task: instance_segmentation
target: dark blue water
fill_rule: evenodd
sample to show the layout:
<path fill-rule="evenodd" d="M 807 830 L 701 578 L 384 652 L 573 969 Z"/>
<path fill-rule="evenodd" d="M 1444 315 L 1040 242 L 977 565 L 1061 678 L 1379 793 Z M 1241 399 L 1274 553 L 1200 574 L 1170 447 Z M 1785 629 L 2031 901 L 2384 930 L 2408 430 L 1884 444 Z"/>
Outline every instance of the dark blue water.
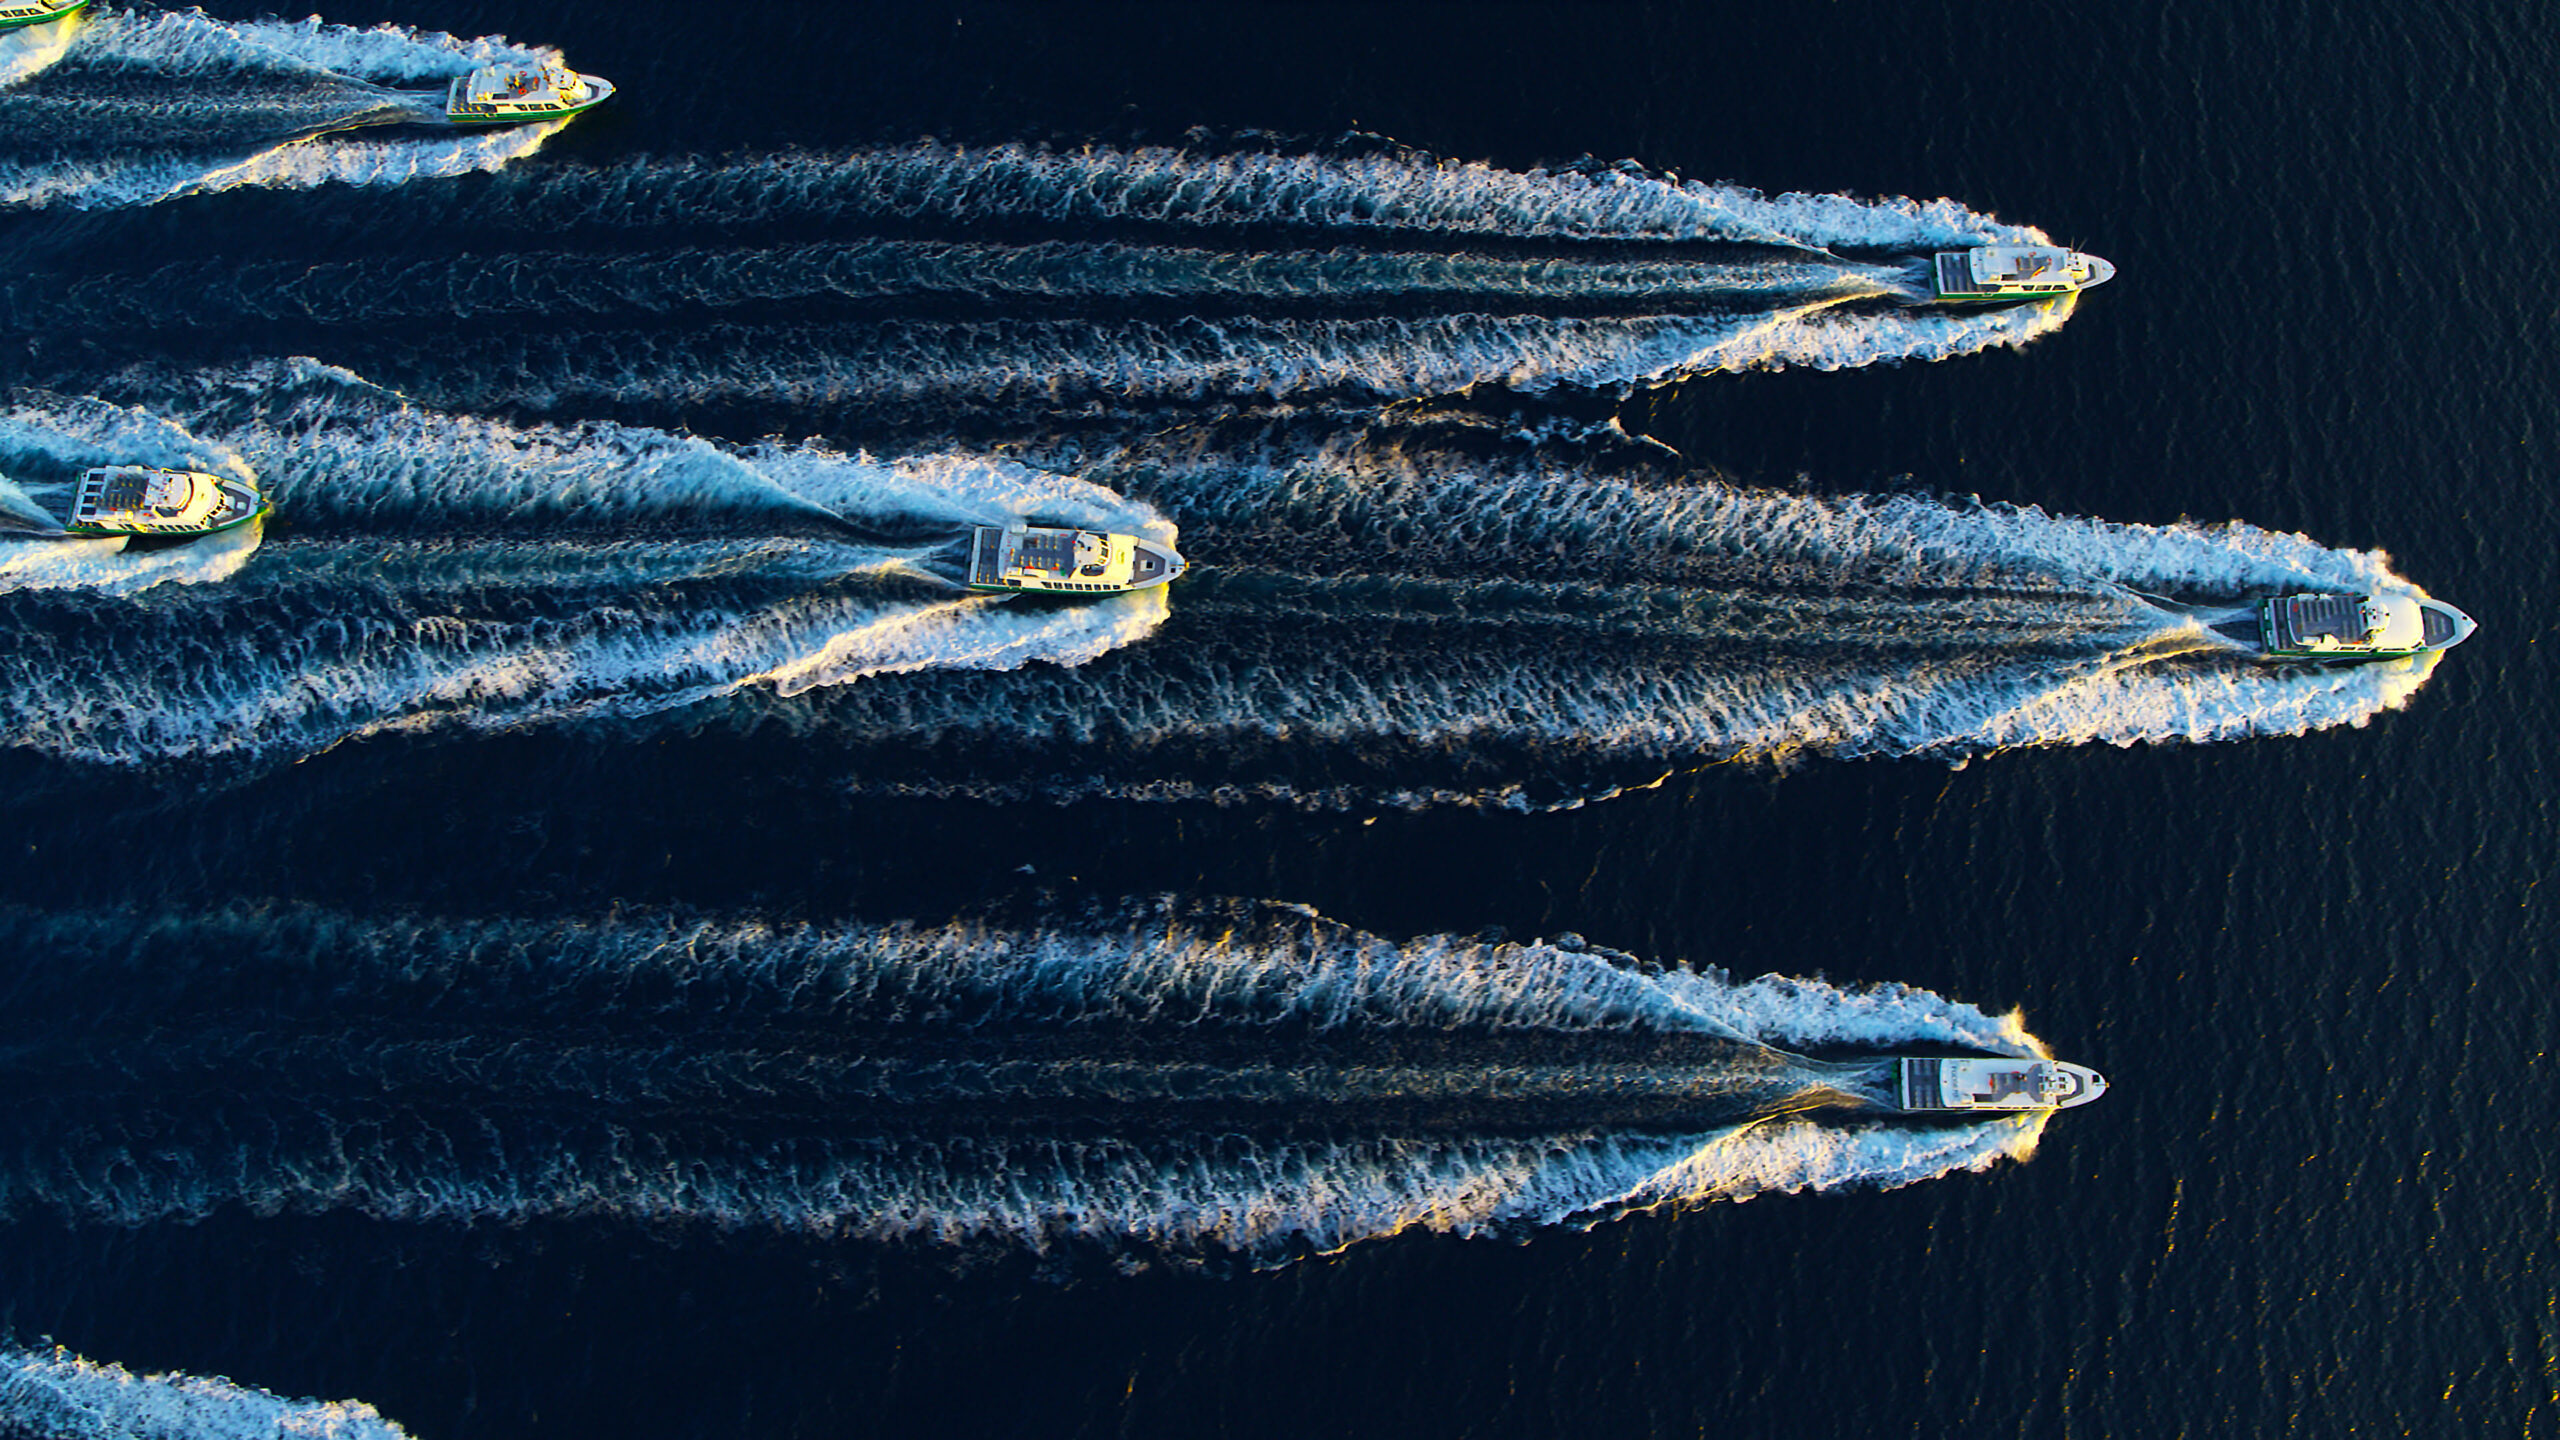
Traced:
<path fill-rule="evenodd" d="M 2560 1412 L 2541 883 L 2554 862 L 2537 713 L 2552 575 L 2549 28 L 2525 6 L 2420 7 L 2365 21 L 2272 6 L 2042 18 L 1920 6 L 769 7 L 710 15 L 566 4 L 333 9 L 375 37 L 106 12 L 56 55 L 0 50 L 0 471 L 31 505 L 110 454 L 253 469 L 281 502 L 264 534 L 151 559 L 43 550 L 0 574 L 0 821 L 18 859 L 0 883 L 0 1330 L 14 1350 L 237 1382 L 180 1419 L 73 1421 L 22 1383 L 7 1421 L 33 1433 L 275 1433 L 267 1396 L 359 1398 L 414 1435 L 2546 1433 Z M 2197 616 L 2270 583 L 2340 583 L 2388 571 L 2478 616 L 2481 634 L 2435 666 L 2270 674 L 2200 638 Z M 1019 513 L 1178 529 L 1198 572 L 1156 603 L 972 608 L 950 586 L 965 526 Z M 1878 1121 L 1877 1054 L 2034 1044 L 2107 1071 L 2113 1092 L 2030 1133 Z M 384 124 L 463 52 L 416 30 L 557 47 L 624 93 L 558 134 L 460 137 Z M 1901 303 L 1929 247 L 2027 225 L 2117 261 L 2123 277 L 2068 309 L 1958 321 Z M 108 1404 L 101 1372 L 52 1372 L 45 1392 Z"/>

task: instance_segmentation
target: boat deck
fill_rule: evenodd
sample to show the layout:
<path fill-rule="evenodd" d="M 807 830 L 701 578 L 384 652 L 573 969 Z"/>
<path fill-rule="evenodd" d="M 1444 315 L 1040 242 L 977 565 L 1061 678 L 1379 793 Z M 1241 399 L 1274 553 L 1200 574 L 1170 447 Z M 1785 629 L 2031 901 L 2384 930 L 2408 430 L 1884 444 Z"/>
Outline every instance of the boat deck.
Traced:
<path fill-rule="evenodd" d="M 80 481 L 74 505 L 74 519 L 81 521 L 94 520 L 101 512 L 128 512 L 143 510 L 152 499 L 154 472 L 142 469 L 109 469 L 89 473 Z"/>
<path fill-rule="evenodd" d="M 1972 279 L 1966 252 L 1943 252 L 1934 257 L 1937 291 L 1942 298 L 1977 297 L 2000 293 L 1989 287 L 1977 285 Z"/>
<path fill-rule="evenodd" d="M 1006 584 L 1003 561 L 1003 531 L 997 527 L 980 527 L 974 532 L 971 563 L 971 583 L 980 586 L 996 586 Z"/>
<path fill-rule="evenodd" d="M 2278 599 L 2267 608 L 2272 622 L 2263 641 L 2272 650 L 2310 649 L 2321 636 L 2341 645 L 2365 645 L 2371 628 L 2363 612 L 2363 597 L 2342 594 L 2289 596 Z"/>

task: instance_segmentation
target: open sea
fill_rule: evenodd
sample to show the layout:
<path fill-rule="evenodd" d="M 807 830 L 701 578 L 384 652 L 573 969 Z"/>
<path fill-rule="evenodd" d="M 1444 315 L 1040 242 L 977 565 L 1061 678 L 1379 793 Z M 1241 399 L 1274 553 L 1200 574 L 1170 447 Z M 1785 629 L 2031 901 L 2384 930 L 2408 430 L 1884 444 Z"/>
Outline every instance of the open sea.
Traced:
<path fill-rule="evenodd" d="M 2560 1436 L 2549 734 L 2559 556 L 2558 32 L 2520 1 L 2001 8 L 1931 3 L 913 3 L 339 0 L 313 20 L 104 1 L 83 18 L 0 33 L 0 1308 L 0 1436 L 552 1437 Z M 2329 669 L 2264 667 L 2212 627 L 2259 593 L 2385 583 L 2462 606 L 2480 632 L 2443 657 Z M 1175 538 L 1193 570 L 1173 587 L 1082 604 L 967 592 L 969 527 L 1026 520 Z M 263 524 L 173 549 L 47 538 L 81 469 L 115 460 L 257 477 L 278 508 Z M 1894 1054 L 2050 1055 L 2104 1071 L 2108 1095 L 2056 1115 L 1928 1122 L 1882 1115 Z M 2109 258 L 2121 277 L 2079 298 L 1972 312 L 1925 304 L 1935 250 L 2046 238 Z M 554 59 L 613 80 L 618 96 L 574 122 L 468 132 L 441 121 L 441 87 L 475 65 Z"/>

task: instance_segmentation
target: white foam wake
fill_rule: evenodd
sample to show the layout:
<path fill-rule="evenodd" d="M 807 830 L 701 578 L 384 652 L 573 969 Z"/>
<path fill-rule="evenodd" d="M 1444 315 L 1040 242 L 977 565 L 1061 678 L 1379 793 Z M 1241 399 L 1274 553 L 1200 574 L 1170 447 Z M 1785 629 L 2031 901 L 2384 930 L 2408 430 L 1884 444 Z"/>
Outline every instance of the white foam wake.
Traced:
<path fill-rule="evenodd" d="M 0 209 L 63 206 L 84 209 L 132 207 L 246 187 L 309 189 L 332 183 L 374 187 L 493 171 L 533 153 L 569 122 L 560 120 L 513 127 L 491 132 L 366 139 L 336 134 L 294 135 L 241 155 L 207 157 L 199 154 L 138 152 L 104 157 L 78 157 L 36 163 L 0 162 Z"/>
<path fill-rule="evenodd" d="M 178 546 L 152 550 L 132 550 L 124 537 L 64 539 L 0 535 L 0 591 L 83 591 L 105 595 L 131 595 L 165 584 L 214 584 L 236 576 L 263 542 L 263 521 L 253 523 Z"/>
<path fill-rule="evenodd" d="M 1177 797 L 1232 794 L 1324 803 L 1560 803 L 1636 780 L 1635 763 L 1667 769 L 1731 757 L 1928 755 L 1953 761 L 2017 746 L 2222 740 L 2361 724 L 2407 702 L 2432 671 L 2433 658 L 2329 669 L 2259 665 L 2160 593 L 2227 599 L 2294 590 L 2415 590 L 2377 553 L 2339 550 L 2241 524 L 2130 525 L 1906 495 L 1829 497 L 1597 475 L 1553 462 L 1506 463 L 1354 445 L 1245 455 L 1144 446 L 1096 459 L 1093 471 L 1189 517 L 1195 548 L 1224 562 L 1188 586 L 1185 642 L 1120 657 L 1107 677 L 1022 676 L 990 684 L 934 683 L 828 700 L 811 731 L 895 749 L 902 733 L 981 735 L 989 758 L 1018 747 L 1048 757 L 1086 736 L 1111 736 L 1082 773 L 1099 793 Z M 887 765 L 867 784 L 944 794 L 932 776 Z M 1392 745 L 1397 779 L 1352 762 Z M 1630 762 L 1595 780 L 1567 771 L 1608 757 Z M 1249 771 L 1215 774 L 1211 754 L 1255 757 Z"/>
<path fill-rule="evenodd" d="M 786 695 L 875 676 L 935 668 L 1006 668 L 1038 660 L 1073 666 L 1148 634 L 1168 613 L 1162 589 L 1054 609 L 1009 605 L 1003 597 L 899 598 L 864 582 L 923 573 L 915 559 L 849 549 L 784 551 L 779 599 L 717 590 L 695 598 L 641 594 L 604 599 L 556 589 L 528 616 L 489 596 L 447 596 L 438 554 L 398 562 L 395 573 L 426 577 L 422 593 L 349 592 L 328 583 L 297 595 L 288 590 L 304 546 L 264 560 L 260 588 L 207 637 L 205 614 L 160 608 L 136 613 L 117 642 L 0 660 L 0 735 L 7 743 L 93 763 L 126 765 L 179 757 L 308 755 L 349 739 L 394 732 L 511 730 L 533 725 L 658 714 L 764 683 Z M 345 573 L 344 554 L 312 546 L 324 576 Z M 536 578 L 554 581 L 562 567 L 536 556 Z M 811 568 L 834 572 L 814 588 L 796 577 Z M 377 564 L 384 546 L 364 547 Z M 732 560 L 756 558 L 741 545 Z"/>
<path fill-rule="evenodd" d="M 444 79 L 485 63 L 556 58 L 553 52 L 491 37 L 470 40 L 387 25 L 362 30 L 319 21 L 225 21 L 189 11 L 103 12 L 81 29 L 77 51 L 61 73 L 111 85 L 105 93 L 86 97 L 69 115 L 51 116 L 36 95 L 19 102 L 12 157 L 0 158 L 0 209 L 64 206 L 87 209 L 133 206 L 243 187 L 310 188 L 333 182 L 372 187 L 493 170 L 535 151 L 566 122 L 556 121 L 475 134 L 417 134 L 354 140 L 339 132 L 382 125 L 432 126 L 443 121 L 440 97 L 383 89 L 383 85 Z M 46 136 L 82 142 L 48 154 Z M 263 132 L 241 130 L 252 115 L 267 117 Z M 0 67 L 25 68 L 34 57 L 13 62 L 0 50 Z M 227 97 L 221 89 L 226 79 L 251 88 Z M 209 146 L 200 131 L 209 128 L 229 138 Z"/>
<path fill-rule="evenodd" d="M 279 1006 L 313 973 L 401 1007 L 497 1006 L 512 1030 L 554 1007 L 578 1016 L 682 1015 L 699 1006 L 805 1022 L 893 1016 L 974 1030 L 1118 1024 L 1565 1033 L 1634 1031 L 1706 1035 L 1781 1049 L 1954 1047 L 2016 1056 L 2042 1052 L 2019 1020 L 1899 984 L 1847 985 L 1770 974 L 1739 983 L 1719 968 L 1660 967 L 1570 936 L 1517 942 L 1436 934 L 1390 942 L 1293 905 L 1182 908 L 1166 903 L 1083 924 L 1013 927 L 974 923 L 800 924 L 628 914 L 609 922 L 558 924 L 516 919 L 368 920 L 309 908 L 200 913 L 155 922 L 92 914 L 0 913 L 10 943 L 29 953 L 73 952 L 134 970 L 113 993 L 137 1005 L 214 967 L 229 976 L 272 973 Z M 62 985 L 86 986 L 83 974 L 64 973 Z"/>
<path fill-rule="evenodd" d="M 206 80 L 255 70 L 314 77 L 345 77 L 384 83 L 416 82 L 458 76 L 484 64 L 556 62 L 559 53 L 548 47 L 530 47 L 496 36 L 468 38 L 388 24 L 362 28 L 327 23 L 315 16 L 298 21 L 218 19 L 192 7 L 185 10 L 131 11 L 101 8 L 88 23 L 82 38 L 82 65 L 124 69 L 184 80 Z"/>
<path fill-rule="evenodd" d="M 311 1437 L 316 1440 L 399 1440 L 408 1433 L 362 1401 L 290 1400 L 219 1378 L 172 1372 L 137 1375 L 120 1366 L 92 1361 L 58 1347 L 44 1353 L 0 1348 L 0 1432 L 59 1440 L 261 1440 L 265 1437 Z"/>
<path fill-rule="evenodd" d="M 1527 239 L 1746 243 L 1907 251 L 2004 241 L 2045 243 L 2042 231 L 1993 221 L 1954 202 L 1793 194 L 1770 197 L 1745 187 L 1671 179 L 1623 168 L 1514 171 L 1411 154 L 1351 157 L 1257 153 L 1218 155 L 1166 148 L 1046 150 L 1018 145 L 967 147 L 931 143 L 835 156 L 781 156 L 731 163 L 655 159 L 551 178 L 509 202 L 523 215 L 579 214 L 589 221 L 619 226 L 890 218 L 970 224 L 1006 222 L 1126 223 L 1191 227 L 1257 225 L 1352 233 L 1394 231 Z"/>
<path fill-rule="evenodd" d="M 2013 747 L 2220 741 L 2362 724 L 2407 702 L 2432 671 L 2433 657 L 2328 670 L 2256 665 L 2179 621 L 2157 629 L 1978 639 L 1982 654 L 1794 646 L 1784 655 L 1735 646 L 1601 645 L 1582 627 L 1541 635 L 1498 617 L 1395 616 L 1339 608 L 1320 626 L 1265 627 L 1223 605 L 1201 581 L 1184 600 L 1188 640 L 1117 656 L 1107 675 L 1018 674 L 965 685 L 952 678 L 825 696 L 800 732 L 901 758 L 850 768 L 854 785 L 881 793 L 1020 795 L 999 767 L 981 762 L 968 776 L 938 776 L 906 750 L 908 736 L 970 736 L 985 759 L 1024 755 L 1016 764 L 1050 777 L 1038 793 L 1161 799 L 1263 799 L 1330 806 L 1461 803 L 1527 807 L 1580 803 L 1668 771 L 1717 761 L 1924 756 L 1955 762 Z M 1248 660 L 1202 642 L 1229 623 L 1259 646 Z M 1249 771 L 1215 764 L 1219 755 L 1253 757 Z M 1063 766 L 1062 751 L 1089 743 L 1080 765 Z"/>
<path fill-rule="evenodd" d="M 656 714 L 761 685 L 784 695 L 914 669 L 1081 663 L 1152 632 L 1169 612 L 1162 588 L 1075 605 L 1040 606 L 964 591 L 961 552 L 971 525 L 1035 519 L 1176 539 L 1163 517 L 1084 481 L 956 453 L 880 459 L 782 442 L 736 448 L 632 427 L 526 428 L 435 414 L 328 367 L 300 363 L 176 384 L 167 410 L 27 391 L 0 415 L 0 464 L 52 467 L 57 503 L 82 466 L 120 459 L 258 475 L 294 528 L 291 543 L 262 552 L 258 587 L 216 610 L 143 607 L 112 621 L 114 635 L 0 657 L 0 734 L 9 743 L 110 764 L 201 754 L 303 755 L 361 735 L 435 728 L 494 730 L 560 721 Z M 140 590 L 161 581 L 228 578 L 259 545 L 256 530 L 244 530 L 137 557 L 108 542 L 0 539 L 0 591 Z"/>
<path fill-rule="evenodd" d="M 1607 473 L 1565 459 L 1483 459 L 1415 443 L 1356 436 L 1235 448 L 1146 439 L 1082 457 L 1086 473 L 1177 507 L 1194 530 L 1230 555 L 1287 556 L 1303 567 L 1377 573 L 1399 563 L 1423 574 L 1485 572 L 1559 580 L 1593 572 L 1667 580 L 1747 575 L 1772 585 L 1871 586 L 1909 591 L 2184 592 L 2234 596 L 2279 589 L 2361 589 L 2404 585 L 2381 552 L 2333 549 L 2299 534 L 2267 531 L 2243 522 L 2143 525 L 2048 513 L 2040 508 L 1912 495 L 1822 495 L 1764 489 L 1690 475 L 1679 480 Z M 1296 536 L 1323 533 L 1329 543 L 1311 554 Z"/>
<path fill-rule="evenodd" d="M 5 476 L 0 476 L 0 535 L 16 532 L 50 533 L 62 529 L 62 521 Z"/>
<path fill-rule="evenodd" d="M 336 182 L 370 188 L 495 171 L 536 151 L 570 122 L 554 120 L 488 132 L 387 139 L 365 139 L 331 136 L 295 141 L 192 174 L 179 165 L 120 177 L 83 197 L 82 204 L 143 204 L 246 187 L 309 189 Z"/>
<path fill-rule="evenodd" d="M 0 403 L 0 472 L 34 463 L 51 469 L 58 479 L 31 491 L 0 473 L 0 510 L 10 525 L 0 531 L 0 591 L 77 590 L 128 596 L 165 583 L 208 584 L 234 577 L 261 545 L 264 525 L 256 523 L 174 547 L 135 551 L 124 538 L 64 539 L 41 533 L 60 530 L 78 473 L 92 466 L 129 463 L 202 471 L 256 481 L 256 473 L 236 450 L 203 441 L 167 419 L 138 409 L 91 400 L 63 402 L 22 394 Z"/>
<path fill-rule="evenodd" d="M 487 1127 L 437 1130 L 357 1104 L 344 1132 L 301 1135 L 300 1124 L 251 1122 L 217 1152 L 198 1156 L 93 1137 L 59 1194 L 39 1194 L 25 1172 L 0 1175 L 13 1208 L 37 1199 L 129 1225 L 193 1217 L 238 1204 L 265 1214 L 353 1210 L 390 1221 L 519 1224 L 582 1217 L 780 1231 L 816 1237 L 987 1243 L 1041 1250 L 1069 1241 L 1186 1254 L 1223 1251 L 1276 1262 L 1413 1230 L 1522 1239 L 1544 1226 L 1593 1224 L 1637 1211 L 1689 1208 L 1779 1194 L 1897 1188 L 2030 1156 L 2047 1117 L 2036 1114 L 1930 1128 L 1779 1117 L 1694 1133 L 1564 1131 L 1533 1135 L 1293 1138 L 1235 1133 L 1175 1137 L 1057 1139 L 1016 1133 L 768 1138 L 710 1146 L 643 1123 L 597 1124 L 564 1133 L 512 1115 Z"/>
<path fill-rule="evenodd" d="M 1282 1258 L 1414 1228 L 1487 1236 L 1769 1194 L 1901 1186 L 2029 1154 L 2043 1118 L 1879 1124 L 1838 1088 L 1857 1062 L 1804 1062 L 1765 1045 L 2042 1053 L 2017 1021 L 1907 987 L 1657 969 L 1570 938 L 1516 943 L 1437 936 L 1391 943 L 1293 907 L 1160 908 L 1074 925 L 807 925 L 626 915 L 594 925 L 512 920 L 368 919 L 292 908 L 152 916 L 0 912 L 14 951 L 83 961 L 34 969 L 14 1004 L 74 1038 L 65 1053 L 15 1056 L 19 1068 L 89 1077 L 0 1124 L 0 1204 L 141 1224 L 243 1205 L 261 1213 L 356 1209 L 385 1219 L 517 1223 L 578 1216 L 1046 1247 L 1069 1240 Z M 1356 1075 L 1403 1066 L 1392 1093 L 1346 1109 L 1255 1076 L 1333 1076 L 1356 1053 Z M 1553 1117 L 1634 1093 L 1683 1097 L 1679 1123 L 1624 1126 Z M 204 987 L 266 997 L 253 1030 L 203 1029 Z M 1226 1088 L 1185 1078 L 1184 1066 L 1242 1049 L 1257 1072 Z M 1554 1059 L 1537 1111 L 1508 1112 L 1529 1053 Z M 1600 1041 L 1668 1035 L 1741 1042 L 1732 1048 L 1613 1051 Z M 225 1102 L 195 1102 L 197 1070 L 223 1073 Z M 117 1034 L 147 1036 L 147 1055 L 99 1048 Z M 515 1038 L 456 1048 L 463 1032 Z"/>
<path fill-rule="evenodd" d="M 294 1208 L 354 1204 L 390 1219 L 445 1220 L 603 1214 L 631 1221 L 677 1221 L 878 1239 L 995 1240 L 1042 1250 L 1070 1239 L 1116 1246 L 1134 1242 L 1179 1253 L 1213 1248 L 1275 1261 L 1417 1230 L 1476 1237 L 1518 1237 L 1550 1225 L 1592 1224 L 1641 1210 L 1680 1209 L 1782 1193 L 1897 1188 L 2030 1155 L 2046 1118 L 2034 1115 L 1933 1131 L 1781 1119 L 1693 1135 L 1565 1135 L 1520 1139 L 1252 1143 L 1233 1139 L 1180 1147 L 978 1139 L 852 1147 L 788 1146 L 716 1170 L 637 1140 L 601 1155 L 529 1154 L 529 1164 L 502 1182 L 378 1196 L 354 1167 L 307 1176 L 320 1187 L 288 1202 Z"/>
<path fill-rule="evenodd" d="M 1658 309 L 1796 308 L 1878 300 L 1902 294 L 1895 268 L 1806 255 L 1716 261 L 1616 257 L 1516 257 L 1355 249 L 1268 251 L 1054 241 L 1005 244 L 867 239 L 783 246 L 695 245 L 606 254 L 530 250 L 506 254 L 502 264 L 477 251 L 452 258 L 355 259 L 332 264 L 215 262 L 156 266 L 147 276 L 109 275 L 17 298 L 28 324 L 98 333 L 176 323 L 212 330 L 250 318 L 360 327 L 404 320 L 475 323 L 536 315 L 551 323 L 791 302 L 882 301 L 948 296 L 995 302 L 1038 300 L 1125 305 L 1154 300 L 1258 307 L 1287 302 L 1481 309 L 1642 304 Z"/>
<path fill-rule="evenodd" d="M 811 444 L 728 445 L 647 428 L 603 423 L 564 427 L 524 426 L 427 409 L 338 367 L 296 359 L 185 378 L 152 392 L 152 412 L 172 415 L 259 467 L 283 508 L 319 527 L 416 529 L 497 524 L 543 533 L 740 516 L 955 527 L 1032 519 L 1144 534 L 1172 544 L 1174 532 L 1154 511 L 1083 480 L 1006 461 L 954 452 L 880 458 Z"/>
<path fill-rule="evenodd" d="M 51 68 L 62 60 L 87 23 L 87 16 L 84 12 L 68 18 L 0 32 L 0 89 L 19 84 Z"/>
<path fill-rule="evenodd" d="M 1761 312 L 1562 318 L 1474 314 L 1407 319 L 1192 318 L 1177 322 L 912 322 L 723 329 L 681 337 L 585 329 L 495 339 L 478 348 L 489 364 L 461 375 L 420 354 L 394 359 L 421 391 L 455 406 L 557 410 L 709 403 L 790 408 L 823 416 L 996 410 L 1107 416 L 1222 399 L 1288 408 L 1327 400 L 1362 405 L 1504 387 L 1530 394 L 1568 387 L 1618 391 L 1718 373 L 1806 367 L 1826 370 L 1952 357 L 2039 339 L 2071 314 L 2068 301 L 1962 316 L 1904 309 L 1853 313 L 1822 304 Z"/>

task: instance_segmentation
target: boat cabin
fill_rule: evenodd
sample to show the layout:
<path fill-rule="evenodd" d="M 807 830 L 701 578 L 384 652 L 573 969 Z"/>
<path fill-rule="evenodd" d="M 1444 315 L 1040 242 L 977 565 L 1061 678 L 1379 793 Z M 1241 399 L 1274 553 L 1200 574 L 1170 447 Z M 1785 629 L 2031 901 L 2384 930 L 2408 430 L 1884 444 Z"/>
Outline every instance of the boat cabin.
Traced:
<path fill-rule="evenodd" d="M 2344 660 L 2394 657 L 2447 648 L 2467 637 L 2473 627 L 2468 617 L 2450 607 L 2411 594 L 2305 594 L 2271 597 L 2260 605 L 2260 641 L 2267 655 L 2279 659 Z"/>
<path fill-rule="evenodd" d="M 1986 299 L 2062 295 L 2103 283 L 2114 275 L 2114 266 L 2099 258 L 2053 246 L 1995 245 L 1938 254 L 1935 258 L 1936 288 L 1940 299 Z"/>
<path fill-rule="evenodd" d="M 131 465 L 100 467 L 86 472 L 78 483 L 66 531 L 75 535 L 188 536 L 207 534 L 244 523 L 266 512 L 266 504 L 254 485 L 199 472 Z"/>
<path fill-rule="evenodd" d="M 485 122 L 540 119 L 574 113 L 599 103 L 612 92 L 607 82 L 548 62 L 487 65 L 453 81 L 448 92 L 448 116 L 456 121 Z"/>
<path fill-rule="evenodd" d="M 1031 590 L 1076 593 L 1118 593 L 1170 582 L 1184 569 L 1184 561 L 1170 549 L 1138 537 L 1076 528 L 982 526 L 975 529 L 972 541 L 968 584 L 984 590 Z"/>

